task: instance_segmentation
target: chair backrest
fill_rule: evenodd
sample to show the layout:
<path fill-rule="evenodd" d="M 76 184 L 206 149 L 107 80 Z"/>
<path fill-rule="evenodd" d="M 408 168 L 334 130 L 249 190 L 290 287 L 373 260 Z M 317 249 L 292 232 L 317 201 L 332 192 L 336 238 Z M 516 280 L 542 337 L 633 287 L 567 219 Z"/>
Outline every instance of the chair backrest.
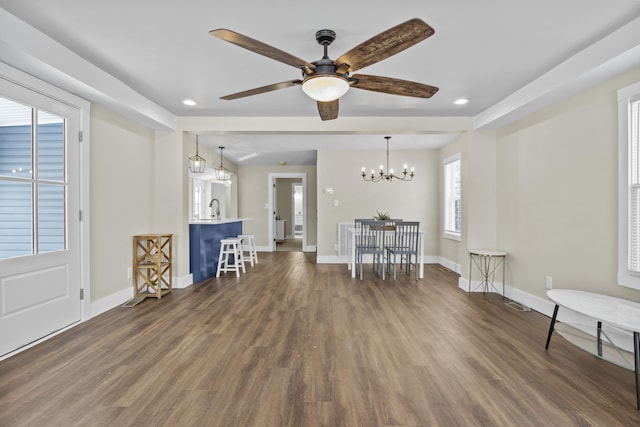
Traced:
<path fill-rule="evenodd" d="M 364 218 L 357 218 L 355 219 L 354 220 L 354 224 L 355 228 L 361 228 L 362 224 L 362 222 L 366 221 L 370 221 L 372 219 Z"/>
<path fill-rule="evenodd" d="M 355 239 L 356 249 L 362 246 L 366 246 L 366 241 L 369 225 L 368 223 L 372 221 L 371 219 L 354 219 L 354 223 L 356 231 L 355 232 L 356 234 Z"/>
<path fill-rule="evenodd" d="M 367 220 L 362 222 L 362 227 L 360 237 L 360 245 L 370 251 L 382 251 L 385 244 L 385 236 L 389 233 L 393 232 L 391 227 L 387 225 L 385 221 Z"/>
<path fill-rule="evenodd" d="M 393 246 L 397 248 L 402 248 L 408 250 L 417 252 L 419 239 L 419 221 L 401 221 L 395 223 L 394 243 Z"/>

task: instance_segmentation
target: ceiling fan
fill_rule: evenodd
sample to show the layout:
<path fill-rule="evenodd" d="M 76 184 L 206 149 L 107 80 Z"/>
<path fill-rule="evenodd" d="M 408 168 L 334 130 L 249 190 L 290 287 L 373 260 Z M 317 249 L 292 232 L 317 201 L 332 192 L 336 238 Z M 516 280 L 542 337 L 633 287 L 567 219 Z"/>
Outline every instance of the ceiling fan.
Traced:
<path fill-rule="evenodd" d="M 283 63 L 301 69 L 303 79 L 289 80 L 224 96 L 220 99 L 229 100 L 236 99 L 294 86 L 301 85 L 304 92 L 316 101 L 319 114 L 322 120 L 332 120 L 338 117 L 339 99 L 350 87 L 396 95 L 424 98 L 429 98 L 439 91 L 437 87 L 415 82 L 386 77 L 350 73 L 381 61 L 418 43 L 434 34 L 434 29 L 418 18 L 414 18 L 382 32 L 353 48 L 335 60 L 328 58 L 328 47 L 335 39 L 336 35 L 335 31 L 324 29 L 316 32 L 316 41 L 324 47 L 324 54 L 321 60 L 309 62 L 259 41 L 227 29 L 211 30 L 210 34 L 223 40 Z"/>

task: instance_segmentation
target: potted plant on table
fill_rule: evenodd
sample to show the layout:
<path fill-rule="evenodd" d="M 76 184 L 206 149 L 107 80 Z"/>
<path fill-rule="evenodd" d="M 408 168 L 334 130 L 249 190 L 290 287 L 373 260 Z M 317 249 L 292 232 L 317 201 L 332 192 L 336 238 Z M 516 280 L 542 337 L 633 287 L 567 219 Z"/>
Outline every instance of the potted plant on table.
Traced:
<path fill-rule="evenodd" d="M 390 214 L 389 216 L 388 212 L 380 213 L 382 212 L 377 211 L 377 214 L 372 218 L 379 221 L 386 221 L 391 219 Z"/>

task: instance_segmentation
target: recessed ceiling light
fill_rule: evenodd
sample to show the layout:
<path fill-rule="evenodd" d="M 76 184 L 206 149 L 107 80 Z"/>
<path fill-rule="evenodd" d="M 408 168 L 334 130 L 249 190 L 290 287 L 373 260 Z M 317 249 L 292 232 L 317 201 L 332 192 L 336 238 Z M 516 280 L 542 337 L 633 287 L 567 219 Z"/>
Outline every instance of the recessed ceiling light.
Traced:
<path fill-rule="evenodd" d="M 187 106 L 196 106 L 197 104 L 194 100 L 188 99 L 186 99 L 182 101 L 183 104 Z"/>
<path fill-rule="evenodd" d="M 468 103 L 469 103 L 469 99 L 465 98 L 460 98 L 456 100 L 455 99 L 454 104 L 459 105 L 464 105 Z"/>

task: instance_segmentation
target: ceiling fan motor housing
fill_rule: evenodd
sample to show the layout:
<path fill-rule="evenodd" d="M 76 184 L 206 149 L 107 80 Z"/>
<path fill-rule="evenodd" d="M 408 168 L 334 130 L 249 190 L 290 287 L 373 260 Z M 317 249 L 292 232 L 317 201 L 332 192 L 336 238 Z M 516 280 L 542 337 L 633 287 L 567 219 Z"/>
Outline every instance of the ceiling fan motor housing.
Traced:
<path fill-rule="evenodd" d="M 324 29 L 317 31 L 315 36 L 318 43 L 324 46 L 328 46 L 329 45 L 334 41 L 336 37 L 336 33 L 334 31 L 327 29 Z"/>
<path fill-rule="evenodd" d="M 333 30 L 323 29 L 316 32 L 316 41 L 324 47 L 324 55 L 322 59 L 312 62 L 315 67 L 313 74 L 315 76 L 323 75 L 328 76 L 337 76 L 343 78 L 347 78 L 349 73 L 340 74 L 336 73 L 337 67 L 334 60 L 330 59 L 328 55 L 328 46 L 336 39 L 336 34 Z"/>

